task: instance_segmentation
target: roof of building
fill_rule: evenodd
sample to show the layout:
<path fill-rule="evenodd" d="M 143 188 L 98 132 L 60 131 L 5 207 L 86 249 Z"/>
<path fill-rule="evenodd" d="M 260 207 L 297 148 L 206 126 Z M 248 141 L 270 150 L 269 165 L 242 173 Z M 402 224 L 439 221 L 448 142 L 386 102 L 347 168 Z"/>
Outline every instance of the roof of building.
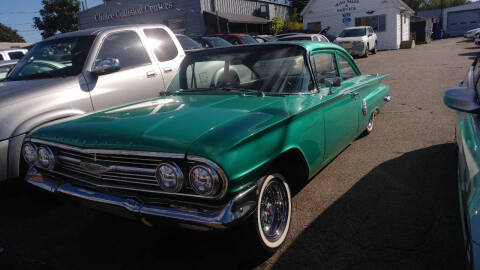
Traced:
<path fill-rule="evenodd" d="M 222 12 L 218 12 L 218 17 L 219 17 L 226 20 L 231 23 L 238 23 L 259 24 L 266 24 L 270 21 L 269 20 L 264 18 L 251 15 L 241 14 L 228 13 Z M 216 17 L 217 13 L 206 11 L 204 11 L 204 15 L 205 14 Z"/>

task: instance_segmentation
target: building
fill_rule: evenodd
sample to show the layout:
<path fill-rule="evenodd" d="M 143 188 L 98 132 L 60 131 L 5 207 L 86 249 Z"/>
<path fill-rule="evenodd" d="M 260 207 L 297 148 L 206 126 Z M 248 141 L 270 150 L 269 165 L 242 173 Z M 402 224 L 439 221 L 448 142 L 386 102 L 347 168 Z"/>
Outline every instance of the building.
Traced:
<path fill-rule="evenodd" d="M 442 16 L 442 10 L 440 9 L 420 11 L 418 12 L 418 16 L 429 18 L 434 18 L 439 21 L 443 21 L 442 27 L 446 32 L 448 36 L 460 36 L 469 30 L 480 27 L 480 0 L 469 4 L 447 8 L 443 10 L 443 19 Z"/>
<path fill-rule="evenodd" d="M 410 40 L 410 18 L 415 12 L 401 0 L 311 0 L 302 12 L 305 29 L 316 30 L 330 28 L 328 33 L 332 35 L 337 35 L 346 27 L 370 25 L 376 31 L 378 38 L 378 48 L 382 50 L 393 49 L 399 49 L 402 42 L 406 42 Z"/>
<path fill-rule="evenodd" d="M 284 0 L 270 1 L 262 0 L 150 0 L 115 0 L 80 12 L 78 16 L 79 28 L 83 29 L 114 25 L 155 23 L 167 25 L 175 32 L 191 35 L 201 35 L 215 33 L 232 33 L 236 32 L 257 33 L 263 33 L 267 31 L 266 25 L 273 17 L 278 16 L 285 20 L 291 13 L 291 4 Z"/>

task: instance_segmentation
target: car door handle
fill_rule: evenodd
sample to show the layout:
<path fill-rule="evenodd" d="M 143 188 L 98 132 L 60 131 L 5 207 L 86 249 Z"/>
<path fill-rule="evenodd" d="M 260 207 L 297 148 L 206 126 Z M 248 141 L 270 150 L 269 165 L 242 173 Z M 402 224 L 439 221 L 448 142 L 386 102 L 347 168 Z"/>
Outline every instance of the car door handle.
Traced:
<path fill-rule="evenodd" d="M 147 78 L 157 77 L 156 76 L 158 75 L 156 71 L 148 71 L 146 74 Z"/>
<path fill-rule="evenodd" d="M 174 70 L 170 67 L 165 67 L 163 70 L 165 73 L 171 72 Z"/>
<path fill-rule="evenodd" d="M 359 94 L 359 92 L 353 92 L 350 94 L 352 98 L 356 98 Z"/>

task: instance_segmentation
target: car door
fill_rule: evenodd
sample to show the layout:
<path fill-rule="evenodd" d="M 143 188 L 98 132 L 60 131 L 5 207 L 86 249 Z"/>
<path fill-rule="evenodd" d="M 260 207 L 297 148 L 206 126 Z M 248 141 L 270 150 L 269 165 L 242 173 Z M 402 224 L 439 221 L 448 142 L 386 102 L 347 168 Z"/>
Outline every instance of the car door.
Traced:
<path fill-rule="evenodd" d="M 112 73 L 98 76 L 91 74 L 88 76 L 91 96 L 94 109 L 99 110 L 153 97 L 158 96 L 161 91 L 165 88 L 163 78 L 158 66 L 150 58 L 137 32 L 133 30 L 124 30 L 107 34 L 103 39 L 102 43 L 97 53 L 92 67 L 104 59 L 115 58 L 119 60 L 120 70 Z"/>
<path fill-rule="evenodd" d="M 369 48 L 371 48 L 371 49 L 375 47 L 376 35 L 372 28 L 370 27 L 368 28 L 369 36 Z"/>
<path fill-rule="evenodd" d="M 163 78 L 165 87 L 168 88 L 168 86 L 176 75 L 181 62 L 185 56 L 184 52 L 177 49 L 181 47 L 179 42 L 177 45 L 173 39 L 172 40 L 173 33 L 169 34 L 166 29 L 159 27 L 155 27 L 153 28 L 146 28 L 142 31 L 145 36 L 147 45 L 148 44 L 150 51 L 153 51 L 153 56 L 151 57 L 155 59 L 156 66 L 158 66 Z"/>
<path fill-rule="evenodd" d="M 320 87 L 319 91 L 323 96 L 323 104 L 322 109 L 324 113 L 325 129 L 325 159 L 332 158 L 348 145 L 349 145 L 356 135 L 358 127 L 357 114 L 357 102 L 355 97 L 351 94 L 352 84 L 349 80 L 348 75 L 348 70 L 344 71 L 345 80 L 342 79 L 342 73 L 340 69 L 345 67 L 337 63 L 337 58 L 334 51 L 322 51 L 312 55 L 312 63 L 317 83 Z M 327 88 L 326 84 L 326 79 L 334 79 L 339 78 L 343 80 L 340 87 Z"/>

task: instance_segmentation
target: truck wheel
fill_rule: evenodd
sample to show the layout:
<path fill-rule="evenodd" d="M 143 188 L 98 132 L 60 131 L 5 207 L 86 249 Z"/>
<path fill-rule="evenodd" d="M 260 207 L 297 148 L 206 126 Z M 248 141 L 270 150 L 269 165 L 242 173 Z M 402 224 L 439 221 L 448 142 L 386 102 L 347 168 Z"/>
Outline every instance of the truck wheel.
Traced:
<path fill-rule="evenodd" d="M 370 51 L 368 43 L 367 45 L 364 56 L 366 58 L 368 58 L 369 54 L 369 49 Z"/>
<path fill-rule="evenodd" d="M 284 242 L 288 234 L 291 220 L 291 194 L 289 186 L 285 179 L 282 175 L 276 173 L 263 177 L 259 180 L 258 187 L 259 193 L 257 201 L 257 208 L 255 212 L 242 227 L 242 232 L 236 236 L 238 243 L 242 245 L 242 250 L 249 250 L 249 255 L 252 259 L 261 261 L 265 259 L 275 252 Z"/>

